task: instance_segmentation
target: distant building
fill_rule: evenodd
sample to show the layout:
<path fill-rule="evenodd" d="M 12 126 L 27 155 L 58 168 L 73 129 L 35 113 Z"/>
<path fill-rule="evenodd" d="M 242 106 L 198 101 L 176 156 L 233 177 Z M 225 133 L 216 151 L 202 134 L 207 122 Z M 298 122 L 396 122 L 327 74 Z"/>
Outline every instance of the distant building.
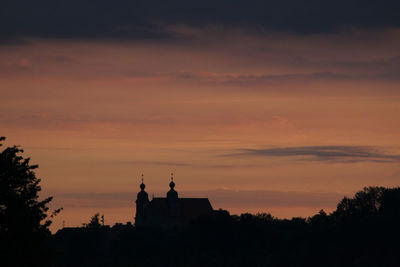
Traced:
<path fill-rule="evenodd" d="M 169 185 L 170 189 L 167 193 L 166 198 L 158 198 L 160 197 L 153 198 L 150 202 L 147 192 L 145 192 L 145 185 L 142 180 L 140 187 L 141 191 L 137 195 L 135 224 L 136 226 L 161 227 L 171 227 L 184 225 L 190 221 L 200 217 L 200 216 L 213 214 L 213 209 L 208 198 L 178 198 L 178 194 L 175 190 L 175 184 L 172 177 Z"/>

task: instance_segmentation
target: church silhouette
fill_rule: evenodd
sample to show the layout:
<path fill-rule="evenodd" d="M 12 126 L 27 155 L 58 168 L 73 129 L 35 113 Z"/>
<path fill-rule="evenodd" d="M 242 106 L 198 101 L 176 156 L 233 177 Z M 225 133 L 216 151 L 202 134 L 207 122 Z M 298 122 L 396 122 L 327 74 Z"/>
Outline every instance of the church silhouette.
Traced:
<path fill-rule="evenodd" d="M 177 227 L 185 225 L 185 224 L 202 216 L 206 216 L 215 213 L 208 198 L 179 198 L 178 193 L 175 189 L 175 184 L 171 175 L 171 181 L 169 184 L 170 189 L 167 193 L 166 198 L 154 197 L 150 202 L 149 199 L 148 194 L 145 190 L 145 185 L 142 177 L 142 182 L 140 186 L 141 191 L 137 195 L 135 225 L 138 227 Z"/>

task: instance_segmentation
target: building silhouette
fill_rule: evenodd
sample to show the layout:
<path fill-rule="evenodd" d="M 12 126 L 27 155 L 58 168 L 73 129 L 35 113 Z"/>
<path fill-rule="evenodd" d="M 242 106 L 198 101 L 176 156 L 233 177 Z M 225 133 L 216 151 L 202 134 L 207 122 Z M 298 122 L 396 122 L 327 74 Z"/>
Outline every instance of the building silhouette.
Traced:
<path fill-rule="evenodd" d="M 200 217 L 213 214 L 214 211 L 208 198 L 179 198 L 178 193 L 175 189 L 175 184 L 172 176 L 169 185 L 170 189 L 167 193 L 165 198 L 155 197 L 150 201 L 147 193 L 145 190 L 145 185 L 142 177 L 142 182 L 140 186 L 141 191 L 137 194 L 136 207 L 135 225 L 139 227 L 175 227 L 184 225 L 191 221 Z"/>

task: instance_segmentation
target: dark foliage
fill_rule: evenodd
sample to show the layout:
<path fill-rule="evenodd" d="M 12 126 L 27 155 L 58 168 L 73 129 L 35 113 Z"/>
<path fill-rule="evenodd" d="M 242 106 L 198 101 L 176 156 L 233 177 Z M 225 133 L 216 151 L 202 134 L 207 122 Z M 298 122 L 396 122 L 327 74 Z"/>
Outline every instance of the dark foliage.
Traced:
<path fill-rule="evenodd" d="M 2 266 L 47 266 L 46 259 L 49 259 L 49 251 L 45 250 L 43 245 L 45 241 L 50 235 L 49 227 L 51 223 L 50 218 L 61 210 L 55 210 L 49 219 L 47 213 L 49 208 L 47 206 L 52 199 L 52 196 L 40 201 L 38 194 L 41 189 L 39 185 L 40 181 L 36 176 L 34 170 L 39 166 L 35 165 L 30 165 L 30 159 L 19 155 L 24 151 L 15 145 L 4 149 L 0 154 L 0 257 Z M 0 137 L 0 142 L 5 140 L 5 137 Z"/>
<path fill-rule="evenodd" d="M 94 214 L 91 218 L 90 222 L 88 224 L 84 224 L 82 225 L 88 228 L 99 228 L 101 227 L 100 220 L 101 220 L 100 217 L 100 213 L 95 213 L 97 214 Z M 101 217 L 104 218 L 104 215 Z"/>
<path fill-rule="evenodd" d="M 203 217 L 181 228 L 173 229 L 139 228 L 129 225 L 117 224 L 113 227 L 81 228 L 64 228 L 52 237 L 51 245 L 58 248 L 59 256 L 54 262 L 54 266 L 399 266 L 400 236 L 400 188 L 369 187 L 355 194 L 354 198 L 344 198 L 333 213 L 327 214 L 322 210 L 317 214 L 309 218 L 278 219 L 268 214 L 243 214 L 239 216 L 230 216 L 227 212 L 219 211 L 211 216 Z"/>

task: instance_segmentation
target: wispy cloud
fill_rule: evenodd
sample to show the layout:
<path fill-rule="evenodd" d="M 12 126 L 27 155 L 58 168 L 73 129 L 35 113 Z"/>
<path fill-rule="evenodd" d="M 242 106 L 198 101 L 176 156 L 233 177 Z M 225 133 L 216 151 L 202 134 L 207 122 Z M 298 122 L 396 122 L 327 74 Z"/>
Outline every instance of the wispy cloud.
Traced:
<path fill-rule="evenodd" d="M 206 72 L 196 73 L 184 72 L 172 74 L 170 75 L 182 81 L 184 80 L 189 81 L 195 81 L 202 84 L 209 85 L 217 85 L 236 86 L 249 87 L 249 85 L 272 85 L 281 84 L 285 82 L 289 83 L 294 82 L 304 82 L 317 81 L 321 82 L 330 81 L 358 81 L 362 80 L 375 81 L 380 81 L 384 80 L 391 81 L 398 81 L 399 77 L 399 74 L 397 66 L 395 67 L 388 67 L 381 71 L 373 74 L 367 73 L 344 73 L 336 71 L 315 72 L 307 73 L 297 73 L 275 74 L 251 74 L 229 73 L 216 73 Z"/>
<path fill-rule="evenodd" d="M 126 160 L 119 160 L 121 161 L 112 162 L 112 164 L 117 163 L 121 164 L 134 165 L 143 165 L 164 166 L 184 167 L 197 168 L 212 168 L 221 169 L 228 168 L 226 169 L 237 168 L 241 168 L 254 167 L 259 165 L 253 164 L 217 164 L 202 162 L 193 162 L 171 161 L 154 161 L 150 160 L 146 161 Z"/>
<path fill-rule="evenodd" d="M 284 157 L 293 158 L 297 160 L 324 161 L 330 162 L 353 163 L 365 161 L 382 162 L 392 162 L 400 160 L 400 155 L 386 153 L 374 147 L 366 146 L 303 146 L 299 147 L 283 147 L 259 149 L 251 149 L 249 148 L 239 149 L 234 153 L 224 155 L 224 156 L 237 157 Z"/>

